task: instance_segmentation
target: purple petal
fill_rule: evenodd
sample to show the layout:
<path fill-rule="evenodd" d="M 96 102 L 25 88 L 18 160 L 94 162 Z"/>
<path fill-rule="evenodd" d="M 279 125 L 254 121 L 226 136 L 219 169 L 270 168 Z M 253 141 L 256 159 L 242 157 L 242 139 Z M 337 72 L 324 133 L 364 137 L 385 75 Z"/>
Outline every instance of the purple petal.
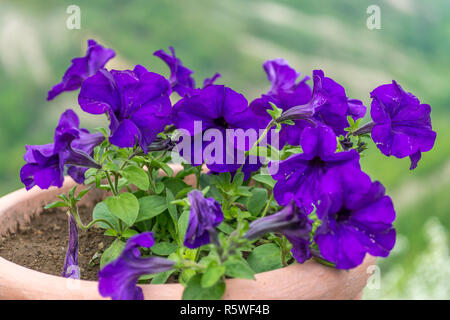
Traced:
<path fill-rule="evenodd" d="M 115 52 L 110 49 L 106 49 L 100 45 L 99 45 L 93 40 L 89 40 L 87 52 L 85 57 L 74 58 L 71 65 L 67 70 L 64 75 L 61 83 L 56 84 L 48 93 L 47 100 L 51 100 L 62 92 L 75 90 L 79 88 L 85 79 L 94 74 L 106 64 L 109 60 L 115 56 Z"/>

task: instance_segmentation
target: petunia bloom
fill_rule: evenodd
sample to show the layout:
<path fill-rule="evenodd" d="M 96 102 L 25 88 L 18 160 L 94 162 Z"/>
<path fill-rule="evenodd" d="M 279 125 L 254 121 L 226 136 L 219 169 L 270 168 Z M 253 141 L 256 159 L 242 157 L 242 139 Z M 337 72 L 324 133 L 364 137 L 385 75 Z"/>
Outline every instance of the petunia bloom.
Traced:
<path fill-rule="evenodd" d="M 184 245 L 190 249 L 194 249 L 207 244 L 214 240 L 216 233 L 215 229 L 223 220 L 224 216 L 219 203 L 212 198 L 205 198 L 201 191 L 195 190 L 188 193 L 188 197 L 191 204 L 188 226 L 185 236 Z M 210 239 L 212 235 L 214 239 Z"/>
<path fill-rule="evenodd" d="M 99 69 L 103 68 L 108 61 L 115 56 L 115 52 L 111 49 L 106 49 L 93 40 L 88 40 L 88 46 L 86 56 L 82 57 L 74 58 L 71 65 L 67 70 L 64 75 L 61 82 L 55 85 L 48 93 L 47 100 L 51 100 L 64 91 L 71 91 L 80 88 L 82 82 L 90 76 L 94 75 Z"/>
<path fill-rule="evenodd" d="M 57 127 L 55 130 L 54 143 L 43 145 L 27 145 L 24 158 L 27 163 L 21 169 L 20 173 L 21 181 L 25 184 L 27 191 L 36 185 L 43 189 L 47 189 L 51 186 L 62 187 L 64 179 L 64 168 L 66 165 L 68 169 L 67 173 L 78 183 L 84 183 L 84 174 L 87 168 L 101 168 L 92 158 L 94 148 L 104 140 L 104 136 L 100 133 L 95 133 L 91 134 L 85 129 L 79 129 L 79 120 L 76 114 L 72 110 L 68 109 L 61 116 Z"/>
<path fill-rule="evenodd" d="M 259 129 L 264 129 L 266 124 L 263 117 L 257 115 L 250 109 L 244 96 L 222 85 L 213 85 L 204 89 L 200 89 L 193 96 L 183 98 L 175 104 L 173 117 L 175 126 L 179 129 L 183 129 L 189 133 L 192 144 L 190 157 L 183 153 L 183 157 L 193 165 L 200 165 L 206 162 L 207 167 L 214 172 L 234 172 L 244 165 L 243 171 L 248 179 L 252 170 L 258 168 L 262 165 L 256 161 L 248 162 L 244 152 L 252 146 L 251 139 L 244 134 L 249 128 L 255 134 L 253 144 L 258 137 Z M 217 142 L 215 137 L 207 141 L 205 132 L 217 133 Z M 210 156 L 203 151 L 212 149 Z M 235 136 L 227 135 L 227 131 L 235 134 Z M 198 129 L 195 124 L 201 124 Z"/>
<path fill-rule="evenodd" d="M 292 243 L 293 247 L 291 251 L 294 257 L 299 263 L 303 263 L 311 257 L 310 246 L 310 234 L 312 230 L 312 221 L 307 217 L 307 213 L 303 210 L 295 205 L 295 201 L 291 201 L 286 207 L 277 213 L 266 217 L 261 218 L 251 223 L 249 229 L 244 236 L 246 238 L 252 240 L 260 237 L 269 232 L 277 232 L 281 233 Z"/>
<path fill-rule="evenodd" d="M 306 108 L 309 112 L 312 108 L 313 114 L 310 120 L 304 119 L 297 121 L 291 130 L 298 130 L 300 133 L 306 126 L 311 126 L 311 122 L 315 122 L 324 124 L 332 128 L 336 135 L 340 135 L 345 133 L 344 129 L 349 126 L 347 116 L 350 115 L 355 119 L 359 118 L 365 114 L 365 108 L 361 101 L 357 100 L 349 100 L 346 95 L 345 90 L 342 86 L 332 79 L 325 76 L 322 70 L 313 70 L 313 76 L 314 86 L 311 98 Z M 283 117 L 287 119 L 291 118 L 294 120 L 299 117 L 303 117 L 305 106 L 297 106 L 285 111 Z"/>
<path fill-rule="evenodd" d="M 286 60 L 282 59 L 268 60 L 262 65 L 267 75 L 268 79 L 271 83 L 271 87 L 265 96 L 269 98 L 269 100 L 284 110 L 286 110 L 294 106 L 305 104 L 310 100 L 311 94 L 311 89 L 306 82 L 309 78 L 308 76 L 297 82 L 300 75 L 296 70 L 290 67 Z"/>
<path fill-rule="evenodd" d="M 277 181 L 274 187 L 274 197 L 280 205 L 287 205 L 293 198 L 298 205 L 304 207 L 309 212 L 312 208 L 312 204 L 316 202 L 324 185 L 331 182 L 323 180 L 325 175 L 329 170 L 337 171 L 350 175 L 355 171 L 360 171 L 359 162 L 359 154 L 354 150 L 340 152 L 336 153 L 337 142 L 336 136 L 330 128 L 323 125 L 315 127 L 307 127 L 303 131 L 300 141 L 303 153 L 294 155 L 283 161 L 277 162 L 273 162 L 268 166 L 273 178 Z"/>
<path fill-rule="evenodd" d="M 291 67 L 286 60 L 282 59 L 267 60 L 263 65 L 263 67 L 271 86 L 267 93 L 256 99 L 250 103 L 250 108 L 261 117 L 265 118 L 267 124 L 273 119 L 266 111 L 272 109 L 270 103 L 274 104 L 278 107 L 285 111 L 295 106 L 307 104 L 311 98 L 311 89 L 307 82 L 310 77 L 305 77 L 299 81 L 300 73 Z M 298 143 L 299 134 L 299 130 L 283 124 L 280 133 L 280 148 L 286 143 L 294 144 Z M 310 113 L 307 117 L 311 117 Z"/>
<path fill-rule="evenodd" d="M 142 257 L 139 247 L 150 248 L 155 244 L 154 237 L 152 232 L 145 232 L 129 238 L 120 256 L 116 259 L 105 266 L 99 273 L 99 292 L 104 297 L 110 297 L 114 300 L 143 300 L 144 298 L 142 289 L 136 285 L 141 276 L 149 274 L 153 274 L 171 270 L 176 262 L 167 259 L 158 257 Z"/>
<path fill-rule="evenodd" d="M 63 268 L 62 277 L 74 279 L 80 279 L 80 272 L 78 264 L 78 231 L 76 222 L 73 216 L 71 214 L 68 216 L 69 222 L 69 241 L 64 264 Z"/>
<path fill-rule="evenodd" d="M 78 99 L 81 108 L 86 112 L 93 114 L 100 114 L 107 113 L 110 119 L 110 127 L 111 135 L 109 139 L 111 143 L 119 147 L 134 147 L 137 141 L 145 153 L 148 147 L 164 129 L 166 125 L 170 123 L 171 109 L 170 95 L 171 91 L 169 82 L 159 74 L 147 71 L 143 66 L 137 65 L 133 71 L 129 70 L 122 71 L 114 70 L 109 71 L 102 69 L 83 82 Z"/>
<path fill-rule="evenodd" d="M 313 77 L 314 86 L 312 92 L 306 81 L 310 78 L 306 77 L 296 85 L 296 80 L 299 74 L 293 69 L 282 59 L 279 59 L 265 62 L 264 67 L 272 84 L 271 88 L 267 94 L 253 101 L 250 106 L 254 111 L 262 115 L 267 112 L 266 110 L 271 108 L 269 102 L 273 103 L 284 111 L 279 121 L 290 120 L 294 120 L 294 125 L 282 125 L 282 129 L 280 132 L 280 147 L 286 143 L 293 145 L 299 145 L 302 132 L 306 127 L 310 127 L 319 123 L 324 124 L 332 128 L 336 135 L 345 134 L 344 129 L 349 126 L 346 116 L 351 116 L 355 120 L 364 116 L 366 108 L 361 101 L 354 99 L 348 99 L 344 88 L 334 80 L 325 76 L 322 70 L 313 70 Z M 266 114 L 267 122 L 270 121 L 270 117 Z"/>
<path fill-rule="evenodd" d="M 171 73 L 169 80 L 172 87 L 173 91 L 177 92 L 181 97 L 189 96 L 193 94 L 196 88 L 195 81 L 192 77 L 193 71 L 183 65 L 181 60 L 177 57 L 176 57 L 174 48 L 171 45 L 169 48 L 171 54 L 166 53 L 164 50 L 159 50 L 153 53 L 158 57 L 166 63 L 170 69 Z M 217 73 L 212 77 L 204 80 L 204 88 L 210 85 L 214 84 L 215 80 L 221 75 Z"/>
<path fill-rule="evenodd" d="M 421 153 L 429 151 L 433 148 L 436 137 L 436 133 L 432 129 L 430 114 L 432 110 L 428 104 L 421 104 L 419 100 L 413 94 L 405 92 L 400 85 L 393 81 L 392 84 L 386 84 L 378 87 L 371 92 L 372 101 L 371 108 L 371 116 L 373 120 L 371 135 L 373 140 L 382 153 L 387 156 L 393 155 L 398 158 L 410 157 L 411 161 L 410 170 L 415 169 L 421 157 Z"/>
<path fill-rule="evenodd" d="M 317 208 L 317 215 L 322 222 L 316 231 L 314 239 L 318 246 L 321 254 L 325 259 L 334 263 L 338 269 L 352 269 L 362 263 L 366 253 L 376 256 L 386 257 L 394 246 L 396 233 L 392 225 L 395 218 L 395 212 L 391 199 L 385 195 L 385 188 L 378 182 L 361 183 L 356 179 L 347 179 L 340 187 L 330 192 L 325 187 Z"/>

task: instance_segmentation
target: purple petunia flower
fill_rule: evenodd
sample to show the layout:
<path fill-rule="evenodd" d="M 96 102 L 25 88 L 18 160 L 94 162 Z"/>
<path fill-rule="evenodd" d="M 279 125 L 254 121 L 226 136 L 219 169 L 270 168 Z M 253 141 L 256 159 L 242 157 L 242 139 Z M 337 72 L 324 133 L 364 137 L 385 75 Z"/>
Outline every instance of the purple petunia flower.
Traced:
<path fill-rule="evenodd" d="M 280 205 L 287 205 L 293 198 L 298 205 L 303 207 L 309 212 L 312 208 L 312 204 L 316 201 L 324 185 L 331 182 L 324 180 L 325 174 L 329 171 L 337 171 L 350 176 L 355 171 L 360 171 L 359 162 L 359 154 L 354 150 L 335 153 L 337 145 L 336 137 L 331 128 L 321 125 L 314 127 L 309 127 L 305 128 L 301 137 L 300 143 L 304 153 L 294 155 L 283 161 L 276 163 L 272 162 L 269 167 L 273 177 L 277 182 L 274 187 L 274 197 Z"/>
<path fill-rule="evenodd" d="M 262 236 L 269 232 L 278 232 L 283 234 L 292 243 L 293 247 L 291 251 L 294 257 L 299 263 L 303 263 L 311 257 L 310 247 L 310 233 L 312 230 L 312 221 L 308 219 L 307 215 L 303 210 L 296 206 L 294 201 L 291 201 L 286 207 L 277 213 L 266 217 L 261 218 L 251 223 L 249 229 L 244 236 L 246 238 L 252 240 Z"/>
<path fill-rule="evenodd" d="M 271 87 L 265 96 L 272 102 L 276 104 L 280 108 L 286 110 L 294 106 L 305 104 L 311 99 L 311 89 L 306 82 L 309 78 L 308 76 L 297 82 L 300 74 L 288 65 L 287 61 L 283 59 L 267 60 L 263 66 L 268 78 L 271 83 Z"/>
<path fill-rule="evenodd" d="M 432 130 L 430 114 L 432 110 L 428 104 L 421 104 L 419 100 L 413 94 L 405 92 L 394 80 L 391 84 L 386 84 L 378 87 L 371 92 L 371 96 L 373 100 L 371 106 L 371 116 L 373 120 L 373 127 L 371 131 L 372 139 L 383 154 L 387 156 L 393 155 L 398 158 L 410 157 L 411 161 L 410 170 L 416 168 L 417 164 L 421 157 L 421 153 L 430 151 L 434 145 L 437 133 Z"/>
<path fill-rule="evenodd" d="M 216 233 L 215 229 L 224 219 L 220 204 L 212 198 L 205 198 L 200 190 L 194 190 L 188 193 L 188 197 L 191 204 L 188 226 L 185 236 L 184 245 L 190 249 L 194 249 L 207 244 L 211 242 L 211 240 L 215 240 Z M 210 239 L 212 235 L 213 239 Z"/>
<path fill-rule="evenodd" d="M 366 108 L 361 101 L 354 99 L 348 99 L 344 88 L 332 79 L 324 76 L 323 70 L 314 70 L 313 75 L 314 87 L 312 92 L 306 81 L 310 78 L 306 77 L 296 85 L 296 80 L 300 74 L 289 66 L 285 60 L 277 59 L 278 60 L 267 61 L 264 66 L 272 85 L 268 93 L 253 101 L 250 106 L 254 111 L 262 115 L 269 109 L 271 109 L 269 102 L 273 103 L 278 107 L 284 110 L 283 114 L 279 121 L 288 120 L 293 120 L 295 125 L 282 125 L 282 129 L 280 132 L 280 147 L 286 143 L 293 145 L 299 145 L 302 132 L 304 128 L 320 123 L 324 124 L 332 128 L 336 135 L 345 134 L 344 129 L 349 126 L 346 116 L 352 116 L 355 120 L 361 118 L 365 115 Z M 270 116 L 266 115 L 267 123 L 271 120 Z"/>
<path fill-rule="evenodd" d="M 137 65 L 133 71 L 129 70 L 121 71 L 113 70 L 109 71 L 101 69 L 94 75 L 83 82 L 78 100 L 82 110 L 92 114 L 100 114 L 107 113 L 110 119 L 110 127 L 111 133 L 110 142 L 119 147 L 134 147 L 137 141 L 143 150 L 147 153 L 147 148 L 170 121 L 171 111 L 171 103 L 169 97 L 171 91 L 169 82 L 160 75 L 146 70 L 143 66 Z"/>
<path fill-rule="evenodd" d="M 283 110 L 287 110 L 295 106 L 307 104 L 311 98 L 311 88 L 306 82 L 310 77 L 305 77 L 301 80 L 296 82 L 300 75 L 296 70 L 289 66 L 286 60 L 282 59 L 267 60 L 263 65 L 263 67 L 271 84 L 271 87 L 268 92 L 250 103 L 250 108 L 261 117 L 265 118 L 267 124 L 273 119 L 266 111 L 272 109 L 270 102 Z M 283 124 L 280 133 L 280 148 L 286 143 L 294 144 L 298 142 L 298 130 Z M 311 117 L 310 113 L 307 117 Z"/>
<path fill-rule="evenodd" d="M 186 130 L 190 135 L 192 143 L 192 150 L 190 156 L 183 154 L 181 155 L 193 165 L 200 165 L 205 162 L 210 170 L 216 172 L 233 172 L 237 170 L 244 164 L 243 171 L 248 179 L 252 169 L 257 170 L 261 164 L 248 162 L 244 155 L 246 151 L 253 145 L 245 135 L 246 129 L 254 129 L 256 141 L 259 133 L 258 129 L 265 128 L 265 120 L 250 109 L 244 96 L 222 85 L 213 85 L 199 90 L 191 97 L 186 97 L 180 100 L 174 107 L 174 123 L 177 128 Z M 219 141 L 212 138 L 210 142 L 202 136 L 206 131 L 217 132 Z M 211 159 L 204 158 L 204 149 L 211 148 L 217 144 L 219 151 L 212 152 Z M 233 132 L 236 136 L 227 136 L 227 129 L 242 130 Z M 200 128 L 196 128 L 196 123 L 202 124 Z"/>
<path fill-rule="evenodd" d="M 64 264 L 63 268 L 62 277 L 74 279 L 80 279 L 80 272 L 78 264 L 78 231 L 76 222 L 74 217 L 70 214 L 68 215 L 69 225 L 69 241 Z"/>
<path fill-rule="evenodd" d="M 171 45 L 169 48 L 171 55 L 170 55 L 163 50 L 158 50 L 153 54 L 161 59 L 169 66 L 171 73 L 169 80 L 172 87 L 173 91 L 177 92 L 181 97 L 189 96 L 193 94 L 196 90 L 195 81 L 192 77 L 193 71 L 187 67 L 183 66 L 182 61 L 176 57 L 174 49 Z M 217 73 L 212 77 L 204 80 L 204 88 L 208 86 L 213 85 L 216 80 L 221 74 Z"/>
<path fill-rule="evenodd" d="M 20 172 L 21 181 L 25 184 L 27 191 L 37 184 L 42 189 L 47 189 L 51 186 L 62 187 L 64 179 L 64 166 L 68 166 L 68 174 L 78 183 L 84 183 L 84 174 L 87 168 L 101 168 L 92 158 L 93 149 L 104 140 L 104 136 L 100 133 L 91 134 L 85 129 L 79 129 L 79 120 L 76 113 L 69 109 L 62 114 L 57 127 L 55 130 L 54 143 L 43 145 L 27 145 L 24 158 L 27 163 L 22 168 Z"/>
<path fill-rule="evenodd" d="M 365 107 L 360 100 L 349 100 L 346 95 L 345 90 L 342 86 L 332 79 L 324 76 L 323 70 L 314 70 L 313 73 L 314 86 L 312 96 L 310 102 L 305 106 L 297 106 L 285 111 L 281 118 L 292 119 L 302 119 L 295 122 L 295 126 L 292 126 L 291 131 L 296 130 L 301 133 L 304 127 L 311 126 L 311 122 L 315 122 L 324 124 L 332 128 L 336 135 L 345 134 L 344 128 L 350 127 L 346 116 L 352 116 L 355 120 L 365 115 Z M 313 115 L 308 122 L 304 117 L 305 110 L 308 114 L 312 109 Z"/>
<path fill-rule="evenodd" d="M 124 249 L 119 257 L 105 266 L 99 273 L 99 292 L 104 297 L 110 297 L 114 300 L 143 300 L 144 298 L 142 289 L 137 286 L 137 282 L 142 275 L 153 274 L 171 270 L 176 262 L 164 258 L 156 257 L 142 257 L 139 247 L 150 248 L 155 244 L 154 237 L 152 232 L 145 232 L 134 236 L 128 240 Z"/>
<path fill-rule="evenodd" d="M 106 49 L 93 40 L 88 40 L 88 46 L 86 56 L 82 57 L 74 58 L 71 65 L 67 70 L 64 75 L 61 82 L 55 85 L 48 93 L 47 100 L 51 100 L 64 91 L 70 91 L 78 89 L 83 81 L 94 74 L 106 64 L 109 60 L 115 56 L 115 52 L 111 49 Z"/>
<path fill-rule="evenodd" d="M 322 222 L 316 231 L 314 239 L 318 246 L 321 254 L 325 259 L 334 263 L 338 269 L 348 269 L 359 266 L 367 253 L 376 256 L 386 257 L 394 246 L 396 234 L 392 224 L 395 218 L 395 213 L 391 199 L 385 195 L 385 188 L 378 182 L 372 183 L 366 174 L 360 172 L 360 177 L 355 177 L 348 179 L 337 188 L 331 184 L 324 187 L 317 209 L 317 215 Z M 331 181 L 336 181 L 336 177 L 327 177 Z M 366 176 L 361 179 L 361 174 Z"/>

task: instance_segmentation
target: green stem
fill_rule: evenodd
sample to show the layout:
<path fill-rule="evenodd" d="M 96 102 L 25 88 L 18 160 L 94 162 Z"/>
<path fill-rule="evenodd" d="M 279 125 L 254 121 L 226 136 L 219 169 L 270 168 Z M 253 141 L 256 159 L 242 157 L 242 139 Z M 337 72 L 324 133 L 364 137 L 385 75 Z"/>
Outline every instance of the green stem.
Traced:
<path fill-rule="evenodd" d="M 105 171 L 108 182 L 110 186 L 111 190 L 116 197 L 118 195 L 117 190 L 115 190 L 113 183 L 110 176 L 110 172 L 107 170 Z"/>
<path fill-rule="evenodd" d="M 118 187 L 119 178 L 119 174 L 115 173 L 114 172 L 115 181 L 114 179 L 114 184 L 116 192 L 117 193 L 119 192 Z"/>
<path fill-rule="evenodd" d="M 83 224 L 79 215 L 78 210 L 77 208 L 72 208 L 71 207 L 70 212 L 74 217 L 77 224 L 82 230 L 86 230 L 90 229 L 93 225 L 99 222 L 102 222 L 108 225 L 111 229 L 115 230 L 115 228 L 111 223 L 104 219 L 96 219 L 92 221 L 87 225 L 85 225 Z"/>
<path fill-rule="evenodd" d="M 251 153 L 252 153 L 253 149 L 257 147 L 258 147 L 261 142 L 266 136 L 269 131 L 275 124 L 272 119 L 269 123 L 265 129 L 263 133 L 254 144 L 250 149 L 251 150 L 247 151 L 247 155 Z"/>
<path fill-rule="evenodd" d="M 282 264 L 284 267 L 287 266 L 286 257 L 287 253 L 286 248 L 286 239 L 283 235 L 282 240 L 282 245 L 281 243 L 282 249 Z"/>
<path fill-rule="evenodd" d="M 274 198 L 273 192 L 272 192 L 269 199 L 268 203 L 267 203 L 265 208 L 264 209 L 263 213 L 262 213 L 261 217 L 263 217 L 267 214 L 268 210 L 269 209 L 272 202 Z"/>
<path fill-rule="evenodd" d="M 194 261 L 190 260 L 183 259 L 181 262 L 180 268 L 197 268 L 202 270 L 206 269 L 206 266 L 200 264 Z"/>
<path fill-rule="evenodd" d="M 141 152 L 139 148 L 136 148 L 133 152 L 124 162 L 121 166 L 120 169 L 121 171 L 124 168 L 129 161 Z"/>

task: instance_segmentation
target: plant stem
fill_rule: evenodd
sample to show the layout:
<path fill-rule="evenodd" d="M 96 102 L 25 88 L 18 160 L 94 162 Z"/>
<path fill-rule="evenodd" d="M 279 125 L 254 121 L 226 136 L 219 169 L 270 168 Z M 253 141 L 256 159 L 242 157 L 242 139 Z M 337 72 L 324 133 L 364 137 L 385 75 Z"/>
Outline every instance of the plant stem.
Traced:
<path fill-rule="evenodd" d="M 268 210 L 269 209 L 272 202 L 274 198 L 273 193 L 274 192 L 272 192 L 269 199 L 268 203 L 267 203 L 265 208 L 264 209 L 263 213 L 262 213 L 261 217 L 263 217 L 267 214 Z"/>
<path fill-rule="evenodd" d="M 70 208 L 70 215 L 71 213 L 74 217 L 77 224 L 82 230 L 86 230 L 90 229 L 93 225 L 99 222 L 102 222 L 108 225 L 111 229 L 115 230 L 115 228 L 111 223 L 104 219 L 96 219 L 92 221 L 87 225 L 85 225 L 83 224 L 79 215 L 78 210 L 77 208 Z"/>
<path fill-rule="evenodd" d="M 113 183 L 110 176 L 110 172 L 107 170 L 105 171 L 108 182 L 110 186 L 111 190 L 116 197 L 118 195 L 117 190 L 115 190 Z"/>

